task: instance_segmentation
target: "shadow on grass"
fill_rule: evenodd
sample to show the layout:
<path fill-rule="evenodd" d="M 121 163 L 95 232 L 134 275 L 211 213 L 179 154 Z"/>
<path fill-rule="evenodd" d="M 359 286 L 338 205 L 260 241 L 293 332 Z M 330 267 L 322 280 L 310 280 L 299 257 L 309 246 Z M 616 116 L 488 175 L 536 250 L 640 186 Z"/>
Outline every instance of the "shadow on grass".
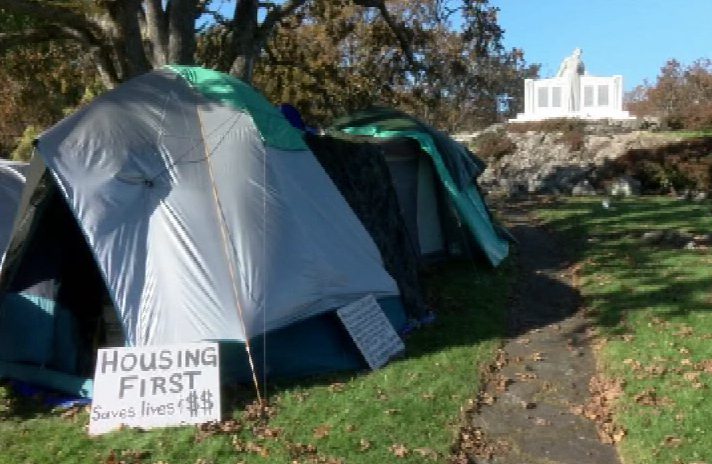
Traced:
<path fill-rule="evenodd" d="M 21 394 L 17 392 L 25 390 L 27 388 L 19 387 L 12 380 L 2 380 L 0 383 L 0 420 L 11 418 L 25 420 L 43 416 L 51 413 L 55 408 L 56 400 L 63 396 L 49 391 L 36 392 L 33 394 Z"/>
<path fill-rule="evenodd" d="M 706 312 L 712 310 L 712 260 L 706 266 L 699 261 L 710 254 L 708 249 L 685 249 L 679 245 L 646 242 L 641 236 L 647 231 L 682 231 L 693 234 L 711 233 L 712 229 L 712 205 L 708 202 L 696 203 L 668 198 L 656 198 L 613 200 L 610 208 L 603 208 L 600 199 L 555 202 L 550 205 L 552 218 L 548 225 L 566 235 L 574 260 L 586 259 L 586 274 L 598 280 L 587 285 L 588 299 L 596 303 L 596 323 L 615 332 L 626 332 L 625 319 L 630 312 L 656 307 L 656 314 L 666 317 L 684 316 L 694 312 Z"/>
<path fill-rule="evenodd" d="M 404 337 L 406 351 L 404 356 L 391 362 L 393 364 L 407 362 L 457 346 L 473 346 L 483 341 L 500 338 L 506 335 L 506 307 L 511 286 L 515 259 L 509 259 L 496 269 L 478 265 L 471 261 L 452 261 L 432 266 L 424 272 L 423 280 L 428 306 L 436 311 L 436 319 L 431 323 L 418 328 Z M 294 379 L 276 379 L 269 382 L 268 396 L 272 396 L 286 390 L 345 383 L 359 376 L 368 374 L 368 370 L 340 372 Z"/>

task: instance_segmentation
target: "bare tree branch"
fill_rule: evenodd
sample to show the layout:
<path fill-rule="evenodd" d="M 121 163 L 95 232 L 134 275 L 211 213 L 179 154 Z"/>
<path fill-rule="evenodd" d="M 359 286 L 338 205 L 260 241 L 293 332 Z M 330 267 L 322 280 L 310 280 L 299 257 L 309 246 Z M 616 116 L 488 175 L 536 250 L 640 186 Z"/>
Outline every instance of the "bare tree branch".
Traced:
<path fill-rule="evenodd" d="M 398 41 L 410 65 L 414 68 L 418 68 L 418 64 L 415 59 L 410 42 L 410 40 L 403 25 L 397 23 L 395 19 L 390 14 L 385 4 L 384 0 L 353 0 L 354 4 L 368 8 L 376 8 L 386 22 Z"/>
<path fill-rule="evenodd" d="M 291 0 L 280 6 L 276 5 L 272 5 L 272 7 L 267 14 L 259 29 L 260 36 L 268 37 L 273 31 L 278 22 L 295 12 L 300 7 L 306 3 L 306 0 Z"/>

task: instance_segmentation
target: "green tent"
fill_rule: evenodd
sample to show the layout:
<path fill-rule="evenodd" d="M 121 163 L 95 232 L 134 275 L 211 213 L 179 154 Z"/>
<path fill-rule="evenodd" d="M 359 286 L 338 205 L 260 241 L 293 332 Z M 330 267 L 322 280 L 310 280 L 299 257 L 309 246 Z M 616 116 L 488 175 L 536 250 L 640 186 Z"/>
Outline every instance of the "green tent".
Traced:
<path fill-rule="evenodd" d="M 406 224 L 412 232 L 413 242 L 423 255 L 440 252 L 451 254 L 461 254 L 464 250 L 452 248 L 458 241 L 453 239 L 452 224 L 459 224 L 468 237 L 464 244 L 469 243 L 484 254 L 490 263 L 496 267 L 508 254 L 510 235 L 503 229 L 496 225 L 477 185 L 476 180 L 486 165 L 462 145 L 444 133 L 402 112 L 390 108 L 376 107 L 351 114 L 338 120 L 328 129 L 329 133 L 373 137 L 382 142 L 384 153 L 389 164 Z M 437 205 L 437 190 L 433 185 L 440 186 L 438 190 L 446 200 Z"/>

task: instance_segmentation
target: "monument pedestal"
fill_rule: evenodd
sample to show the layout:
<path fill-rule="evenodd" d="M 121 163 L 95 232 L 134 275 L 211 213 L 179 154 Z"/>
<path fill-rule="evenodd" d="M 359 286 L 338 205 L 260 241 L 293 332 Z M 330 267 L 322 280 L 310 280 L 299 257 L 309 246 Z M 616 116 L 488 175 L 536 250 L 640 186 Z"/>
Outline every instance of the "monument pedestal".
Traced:
<path fill-rule="evenodd" d="M 599 77 L 584 74 L 583 64 L 580 60 L 581 49 L 576 49 L 573 55 L 564 60 L 556 77 L 547 79 L 526 79 L 524 92 L 525 106 L 524 112 L 517 115 L 511 122 L 539 121 L 547 119 L 560 118 L 576 118 L 590 120 L 612 119 L 619 120 L 625 120 L 636 119 L 623 109 L 623 87 L 622 76 Z"/>

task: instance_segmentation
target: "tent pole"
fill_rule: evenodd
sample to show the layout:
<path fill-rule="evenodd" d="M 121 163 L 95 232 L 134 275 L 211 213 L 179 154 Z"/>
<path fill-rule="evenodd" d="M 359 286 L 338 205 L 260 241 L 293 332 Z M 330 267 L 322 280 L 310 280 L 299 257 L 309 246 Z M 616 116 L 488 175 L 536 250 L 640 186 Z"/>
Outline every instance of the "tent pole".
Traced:
<path fill-rule="evenodd" d="M 220 225 L 222 244 L 230 275 L 235 302 L 239 319 L 243 327 L 243 332 L 245 336 L 245 345 L 253 382 L 260 407 L 264 407 L 256 372 L 249 339 L 244 321 L 243 310 L 239 300 L 239 296 L 237 286 L 235 265 L 233 259 L 231 259 L 228 244 L 228 233 L 224 213 L 217 189 L 213 169 L 210 160 L 210 155 L 204 133 L 204 127 L 199 109 L 197 109 L 197 114 L 200 125 L 201 134 L 205 155 L 205 159 L 207 164 L 216 211 Z"/>

